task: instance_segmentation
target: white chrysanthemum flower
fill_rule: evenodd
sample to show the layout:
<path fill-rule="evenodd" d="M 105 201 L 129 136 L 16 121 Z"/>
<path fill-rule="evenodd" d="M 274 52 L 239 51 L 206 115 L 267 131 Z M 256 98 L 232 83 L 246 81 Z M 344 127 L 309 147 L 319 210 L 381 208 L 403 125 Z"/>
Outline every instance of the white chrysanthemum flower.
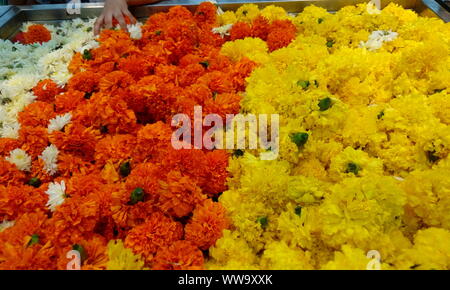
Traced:
<path fill-rule="evenodd" d="M 65 200 L 65 192 L 66 188 L 64 180 L 60 182 L 62 183 L 54 182 L 50 183 L 46 192 L 46 193 L 49 197 L 48 201 L 46 205 L 52 212 L 56 210 L 56 207 L 62 204 Z"/>
<path fill-rule="evenodd" d="M 32 159 L 31 158 L 24 150 L 18 148 L 11 151 L 9 156 L 5 158 L 9 163 L 15 164 L 18 169 L 24 171 L 30 171 L 31 169 L 31 163 Z"/>
<path fill-rule="evenodd" d="M 44 161 L 44 170 L 50 175 L 54 175 L 57 171 L 58 167 L 57 164 L 59 151 L 55 145 L 51 144 L 43 151 L 39 157 L 41 159 Z"/>
<path fill-rule="evenodd" d="M 13 226 L 14 226 L 15 222 L 16 221 L 10 221 L 4 220 L 4 221 L 0 223 L 0 232 L 4 231 L 4 230 Z"/>
<path fill-rule="evenodd" d="M 84 40 L 82 40 L 78 43 L 79 42 L 73 42 L 69 45 L 75 47 L 79 47 L 74 50 L 80 53 L 82 53 L 86 50 L 89 50 L 94 49 L 99 47 L 99 42 L 98 42 L 95 40 L 90 40 L 83 45 Z"/>
<path fill-rule="evenodd" d="M 381 11 L 377 6 L 376 4 L 371 1 L 367 4 L 366 9 L 367 13 L 373 15 L 382 13 L 381 12 Z"/>
<path fill-rule="evenodd" d="M 135 23 L 137 24 L 127 25 L 129 33 L 131 38 L 137 40 L 142 38 L 142 34 L 141 25 L 140 23 Z"/>
<path fill-rule="evenodd" d="M 234 24 L 228 24 L 218 27 L 212 29 L 212 32 L 216 34 L 220 34 L 221 38 L 222 37 L 230 35 L 230 31 L 233 25 Z"/>
<path fill-rule="evenodd" d="M 2 130 L 0 131 L 1 133 L 1 137 L 6 138 L 17 139 L 19 138 L 19 134 L 20 128 L 21 127 L 19 122 L 12 122 L 14 123 L 7 124 L 5 125 L 4 123 Z"/>
<path fill-rule="evenodd" d="M 398 34 L 398 33 L 390 31 L 380 30 L 376 31 L 373 31 L 366 42 L 361 42 L 359 46 L 368 49 L 369 51 L 373 51 L 378 49 L 381 48 L 384 42 L 388 42 L 392 41 L 397 38 Z"/>
<path fill-rule="evenodd" d="M 72 116 L 71 112 L 62 115 L 59 115 L 49 121 L 48 129 L 47 129 L 49 134 L 53 132 L 54 131 L 61 131 L 66 125 L 70 123 Z"/>

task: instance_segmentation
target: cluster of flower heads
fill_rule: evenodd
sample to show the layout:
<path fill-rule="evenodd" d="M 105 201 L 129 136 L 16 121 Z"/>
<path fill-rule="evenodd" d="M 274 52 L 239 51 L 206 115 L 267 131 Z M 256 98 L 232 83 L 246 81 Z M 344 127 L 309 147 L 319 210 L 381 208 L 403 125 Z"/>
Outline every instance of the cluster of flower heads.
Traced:
<path fill-rule="evenodd" d="M 28 27 L 27 31 L 24 32 L 20 32 L 15 36 L 13 40 L 26 45 L 29 44 L 33 44 L 37 43 L 41 44 L 47 42 L 51 40 L 51 33 L 44 25 L 40 24 L 33 24 Z"/>
<path fill-rule="evenodd" d="M 0 46 L 0 81 L 0 137 L 17 138 L 20 127 L 18 120 L 18 114 L 28 105 L 35 101 L 36 97 L 32 92 L 32 88 L 41 80 L 50 79 L 60 87 L 65 85 L 71 76 L 67 65 L 74 53 L 96 45 L 92 30 L 93 20 L 85 21 L 75 19 L 71 21 L 62 22 L 59 26 L 24 23 L 22 29 L 25 33 L 19 33 L 16 37 L 16 42 L 0 39 Z M 31 44 L 22 44 L 21 41 L 25 43 Z"/>
<path fill-rule="evenodd" d="M 130 35 L 120 30 L 103 30 L 96 45 L 87 46 L 75 55 L 67 66 L 72 76 L 63 87 L 51 79 L 42 80 L 31 90 L 35 100 L 18 113 L 19 130 L 17 138 L 0 138 L 0 261 L 0 269 L 67 269 L 69 251 L 76 250 L 80 253 L 83 269 L 202 269 L 204 261 L 203 252 L 215 243 L 229 223 L 225 210 L 215 199 L 226 187 L 227 170 L 229 155 L 225 150 L 175 150 L 171 144 L 171 117 L 179 112 L 193 116 L 194 105 L 202 105 L 204 114 L 213 113 L 222 115 L 239 113 L 240 94 L 245 88 L 245 80 L 257 64 L 245 57 L 235 61 L 219 53 L 224 40 L 219 34 L 211 32 L 217 23 L 215 6 L 208 2 L 200 5 L 194 14 L 180 6 L 151 16 L 144 25 L 138 25 Z"/>
<path fill-rule="evenodd" d="M 381 11 L 369 4 L 344 7 L 334 15 L 321 8 L 310 6 L 294 17 L 281 12 L 282 19 L 290 18 L 296 27 L 296 36 L 289 46 L 271 52 L 269 43 L 257 38 L 239 39 L 222 45 L 222 53 L 233 59 L 246 57 L 260 64 L 249 77 L 241 108 L 244 113 L 280 114 L 279 159 L 271 161 L 259 160 L 260 150 L 236 151 L 229 163 L 229 189 L 219 197 L 232 220 L 232 226 L 210 251 L 209 269 L 366 269 L 370 260 L 365 256 L 371 249 L 380 252 L 381 269 L 450 269 L 450 178 L 450 87 L 450 25 L 435 18 L 425 18 L 392 3 Z M 224 24 L 247 20 L 254 24 L 262 12 L 252 5 L 244 5 L 236 13 L 228 12 L 221 16 Z"/>

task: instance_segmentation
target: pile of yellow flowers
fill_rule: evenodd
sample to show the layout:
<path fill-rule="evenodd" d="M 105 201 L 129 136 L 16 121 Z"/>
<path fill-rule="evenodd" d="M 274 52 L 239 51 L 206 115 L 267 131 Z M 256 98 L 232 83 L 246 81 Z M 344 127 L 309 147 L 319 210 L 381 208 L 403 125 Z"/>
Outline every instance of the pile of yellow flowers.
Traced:
<path fill-rule="evenodd" d="M 366 269 L 368 263 L 367 252 L 375 250 L 380 253 L 381 269 L 450 269 L 450 263 L 450 54 L 450 25 L 436 18 L 425 18 L 392 3 L 380 12 L 371 5 L 347 6 L 333 15 L 321 8 L 310 6 L 296 16 L 289 16 L 283 9 L 272 6 L 261 11 L 253 4 L 243 6 L 235 12 L 227 12 L 221 16 L 222 25 L 251 20 L 262 14 L 269 20 L 290 18 L 297 27 L 297 36 L 289 46 L 270 52 L 265 42 L 257 38 L 247 38 L 225 43 L 221 52 L 235 60 L 245 56 L 260 64 L 249 78 L 241 111 L 256 114 L 280 114 L 280 150 L 278 158 L 272 161 L 260 160 L 258 150 L 246 150 L 243 156 L 235 156 L 230 162 L 229 189 L 218 199 L 227 209 L 234 225 L 210 250 L 209 269 Z M 378 46 L 369 40 L 375 31 L 388 38 Z"/>

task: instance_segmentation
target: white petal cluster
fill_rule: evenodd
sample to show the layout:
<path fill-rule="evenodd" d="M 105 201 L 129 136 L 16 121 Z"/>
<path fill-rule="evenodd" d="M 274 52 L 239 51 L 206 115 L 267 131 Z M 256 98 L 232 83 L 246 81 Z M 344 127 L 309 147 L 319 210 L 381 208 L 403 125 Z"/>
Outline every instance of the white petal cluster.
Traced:
<path fill-rule="evenodd" d="M 59 151 L 55 145 L 51 144 L 43 151 L 39 157 L 41 159 L 44 161 L 44 170 L 50 175 L 54 175 L 57 171 L 58 167 L 57 164 Z"/>
<path fill-rule="evenodd" d="M 227 24 L 222 26 L 214 28 L 212 30 L 213 33 L 218 34 L 222 37 L 230 35 L 230 31 L 233 25 L 234 24 Z"/>
<path fill-rule="evenodd" d="M 13 164 L 15 164 L 18 169 L 24 171 L 30 171 L 31 169 L 31 164 L 32 160 L 30 156 L 27 153 L 27 152 L 19 148 L 18 148 L 11 151 L 9 156 L 5 158 L 6 160 L 7 161 Z"/>
<path fill-rule="evenodd" d="M 14 226 L 15 222 L 16 221 L 9 221 L 5 220 L 0 223 L 0 233 L 6 229 L 11 227 Z"/>
<path fill-rule="evenodd" d="M 49 121 L 49 124 L 47 130 L 49 134 L 53 132 L 54 131 L 61 131 L 66 125 L 70 123 L 72 116 L 71 112 L 62 115 L 59 115 Z"/>
<path fill-rule="evenodd" d="M 54 182 L 50 183 L 46 192 L 46 193 L 49 197 L 48 201 L 46 205 L 52 212 L 56 210 L 56 207 L 64 203 L 65 199 L 65 192 L 66 188 L 64 180 L 60 182 L 62 183 Z"/>
<path fill-rule="evenodd" d="M 360 43 L 360 47 L 366 48 L 367 50 L 372 51 L 376 50 L 382 47 L 383 43 L 392 41 L 397 38 L 398 34 L 399 33 L 390 31 L 383 30 L 376 30 L 378 31 L 373 31 L 366 42 L 362 42 Z"/>
<path fill-rule="evenodd" d="M 142 37 L 142 31 L 140 22 L 135 24 L 129 25 L 127 27 L 131 38 L 137 40 L 141 39 Z"/>

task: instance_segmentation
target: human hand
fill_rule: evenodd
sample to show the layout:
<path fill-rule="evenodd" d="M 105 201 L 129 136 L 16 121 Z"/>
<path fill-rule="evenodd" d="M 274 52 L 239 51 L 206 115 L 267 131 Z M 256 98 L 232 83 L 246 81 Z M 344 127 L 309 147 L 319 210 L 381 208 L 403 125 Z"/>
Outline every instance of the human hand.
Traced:
<path fill-rule="evenodd" d="M 113 19 L 116 19 L 120 26 L 123 30 L 127 31 L 127 24 L 125 18 L 127 16 L 132 23 L 137 23 L 135 19 L 128 9 L 128 5 L 126 0 L 105 0 L 104 8 L 101 15 L 97 19 L 94 26 L 94 33 L 97 35 L 100 31 L 102 27 L 108 29 L 113 28 Z"/>

